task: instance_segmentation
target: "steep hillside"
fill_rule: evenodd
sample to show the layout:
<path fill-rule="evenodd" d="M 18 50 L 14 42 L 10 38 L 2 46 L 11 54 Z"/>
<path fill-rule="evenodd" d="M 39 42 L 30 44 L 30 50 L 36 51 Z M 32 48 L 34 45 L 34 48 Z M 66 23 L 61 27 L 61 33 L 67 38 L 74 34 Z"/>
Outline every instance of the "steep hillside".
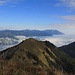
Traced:
<path fill-rule="evenodd" d="M 71 73 L 75 73 L 75 61 L 70 57 L 66 54 L 51 43 L 47 41 L 38 41 L 32 38 L 28 39 L 20 43 L 20 44 L 13 47 L 12 47 L 0 52 L 0 57 L 1 59 L 9 62 L 14 63 L 14 62 L 20 64 L 18 65 L 18 69 L 19 71 L 21 67 L 22 68 L 24 73 L 26 68 L 27 70 L 27 67 L 30 73 L 30 71 L 29 67 L 30 69 L 33 65 L 35 67 L 32 69 L 39 67 L 40 67 L 44 70 L 41 70 L 47 72 L 47 74 L 44 75 L 50 75 L 50 74 L 52 75 L 54 74 L 48 73 L 51 72 L 51 68 L 55 67 L 54 68 L 54 69 L 62 71 L 70 74 Z M 45 74 L 37 74 L 39 71 L 35 73 L 33 72 L 32 71 L 32 75 L 43 75 Z M 14 74 L 12 75 L 16 75 L 18 74 Z M 22 75 L 21 73 L 20 75 Z M 48 71 L 49 69 L 49 72 Z"/>
<path fill-rule="evenodd" d="M 72 43 L 71 43 L 67 45 L 60 47 L 60 49 L 61 49 L 72 57 L 75 58 L 75 42 L 74 42 Z"/>

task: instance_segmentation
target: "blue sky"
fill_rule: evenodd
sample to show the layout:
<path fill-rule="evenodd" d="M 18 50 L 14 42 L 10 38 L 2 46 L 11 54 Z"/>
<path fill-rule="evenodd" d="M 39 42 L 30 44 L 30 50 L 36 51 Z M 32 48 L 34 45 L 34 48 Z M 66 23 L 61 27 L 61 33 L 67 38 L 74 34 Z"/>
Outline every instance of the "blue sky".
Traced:
<path fill-rule="evenodd" d="M 0 29 L 18 29 L 16 30 L 20 29 L 18 30 L 27 29 L 40 29 L 38 30 L 45 29 L 56 29 L 61 31 L 67 34 L 75 34 L 75 24 L 74 26 L 75 22 L 75 0 L 0 0 Z"/>

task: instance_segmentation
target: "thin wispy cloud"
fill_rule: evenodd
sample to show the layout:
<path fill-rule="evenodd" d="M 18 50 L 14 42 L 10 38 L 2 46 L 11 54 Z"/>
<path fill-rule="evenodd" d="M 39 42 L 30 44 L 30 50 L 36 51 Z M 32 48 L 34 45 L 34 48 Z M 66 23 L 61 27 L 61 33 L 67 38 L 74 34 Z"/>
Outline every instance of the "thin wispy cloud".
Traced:
<path fill-rule="evenodd" d="M 58 18 L 64 21 L 60 23 L 58 22 L 59 23 L 50 24 L 50 28 L 54 29 L 58 29 L 60 31 L 64 32 L 66 34 L 75 34 L 75 15 L 66 15 L 62 16 L 55 16 Z"/>
<path fill-rule="evenodd" d="M 13 0 L 0 0 L 0 5 L 3 5 L 12 1 Z"/>
<path fill-rule="evenodd" d="M 75 15 L 70 15 L 66 16 L 63 16 L 59 17 L 65 20 L 74 21 L 75 23 Z"/>
<path fill-rule="evenodd" d="M 59 6 L 65 6 L 73 9 L 74 7 L 75 9 L 75 0 L 58 0 L 58 2 L 54 5 Z"/>
<path fill-rule="evenodd" d="M 0 0 L 0 6 L 10 3 L 14 3 L 22 0 Z"/>
<path fill-rule="evenodd" d="M 75 32 L 75 22 L 69 22 L 65 23 L 59 23 L 50 25 L 50 28 L 55 29 L 57 29 L 62 32 L 66 34 L 73 34 L 74 36 Z"/>
<path fill-rule="evenodd" d="M 66 5 L 68 7 L 75 7 L 75 0 L 59 0 Z"/>

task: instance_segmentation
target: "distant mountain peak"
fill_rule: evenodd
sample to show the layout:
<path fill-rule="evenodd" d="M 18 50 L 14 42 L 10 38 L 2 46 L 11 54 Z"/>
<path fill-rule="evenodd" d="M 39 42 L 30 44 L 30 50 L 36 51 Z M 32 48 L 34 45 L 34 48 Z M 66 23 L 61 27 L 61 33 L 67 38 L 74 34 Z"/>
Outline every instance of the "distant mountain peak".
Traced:
<path fill-rule="evenodd" d="M 34 36 L 49 36 L 58 35 L 62 35 L 63 33 L 57 30 L 31 30 L 27 29 L 25 30 L 1 30 L 0 33 L 0 37 L 3 38 L 7 37 L 12 38 L 14 38 L 14 36 L 21 36 L 19 35 L 25 36 L 29 36 L 27 37 Z"/>

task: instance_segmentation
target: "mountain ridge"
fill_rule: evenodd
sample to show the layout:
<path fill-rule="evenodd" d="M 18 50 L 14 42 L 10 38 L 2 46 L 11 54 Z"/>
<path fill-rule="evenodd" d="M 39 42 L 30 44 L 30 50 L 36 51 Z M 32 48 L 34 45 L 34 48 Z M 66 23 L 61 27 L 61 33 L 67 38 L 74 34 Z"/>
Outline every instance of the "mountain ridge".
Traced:
<path fill-rule="evenodd" d="M 70 43 L 70 44 L 59 47 L 59 48 L 69 55 L 73 58 L 75 59 L 75 42 L 74 42 Z"/>
<path fill-rule="evenodd" d="M 18 62 L 24 66 L 25 66 L 25 63 L 29 63 L 27 64 L 37 66 L 39 65 L 43 67 L 46 67 L 44 66 L 49 67 L 53 67 L 54 65 L 54 68 L 62 70 L 69 73 L 75 73 L 75 68 L 74 70 L 75 66 L 75 62 L 71 57 L 66 54 L 61 50 L 58 48 L 53 44 L 48 41 L 39 41 L 35 39 L 31 38 L 28 39 L 13 47 L 12 47 L 0 52 L 0 58 L 2 58 L 2 59 L 14 62 Z"/>
<path fill-rule="evenodd" d="M 14 36 L 19 36 L 20 35 L 29 37 L 30 36 L 47 36 L 58 35 L 62 35 L 63 33 L 57 30 L 51 30 L 53 29 L 49 30 L 31 30 L 25 29 L 27 30 L 0 30 L 0 38 L 6 38 L 7 37 L 14 38 Z"/>

